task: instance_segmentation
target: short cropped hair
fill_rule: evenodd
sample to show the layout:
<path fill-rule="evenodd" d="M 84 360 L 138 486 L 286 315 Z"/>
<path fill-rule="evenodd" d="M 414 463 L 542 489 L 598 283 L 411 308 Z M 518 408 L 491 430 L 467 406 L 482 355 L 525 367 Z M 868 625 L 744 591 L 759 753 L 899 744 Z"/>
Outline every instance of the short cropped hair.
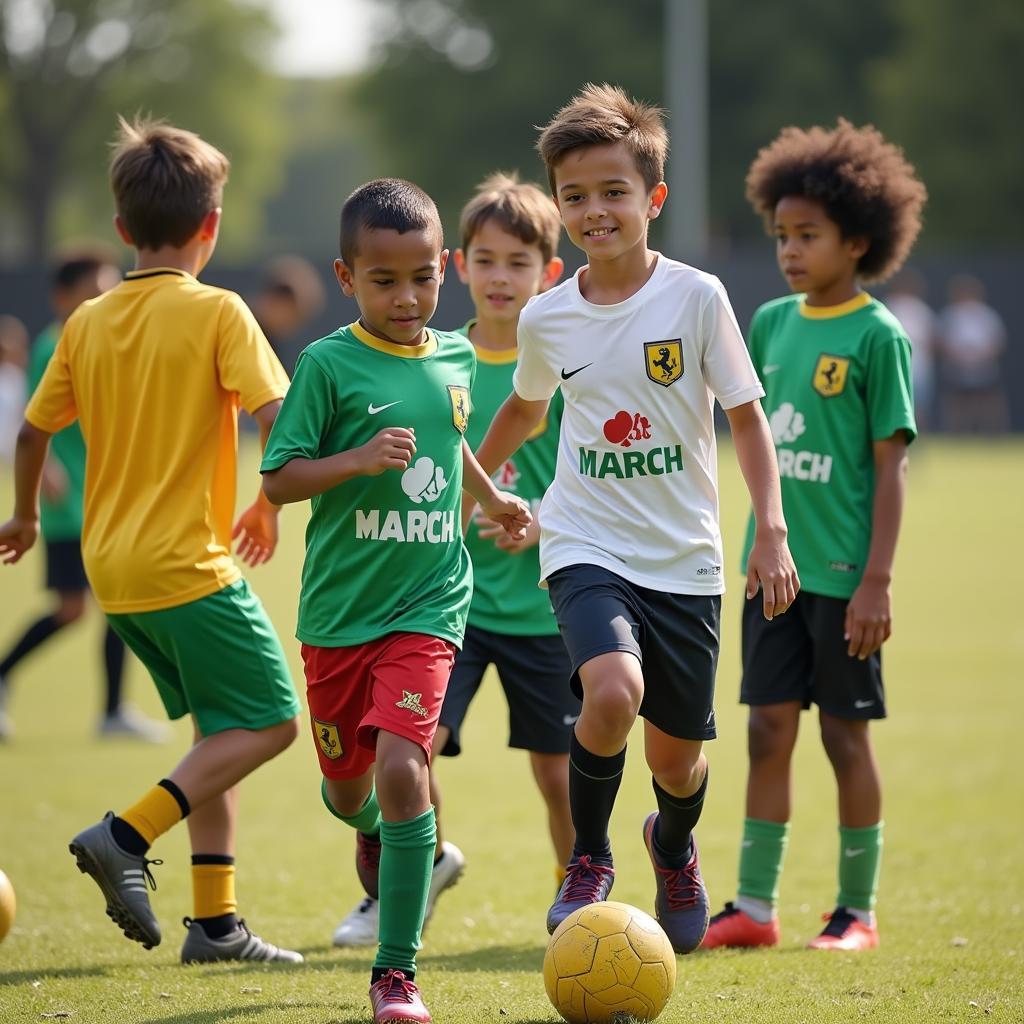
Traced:
<path fill-rule="evenodd" d="M 112 248 L 102 243 L 88 243 L 62 247 L 53 254 L 50 269 L 50 282 L 53 289 L 68 290 L 73 288 L 90 275 L 94 275 L 103 267 L 119 268 L 119 259 Z"/>
<path fill-rule="evenodd" d="M 194 133 L 159 121 L 136 117 L 131 123 L 119 116 L 119 131 L 110 165 L 110 178 L 117 211 L 136 248 L 155 249 L 166 245 L 182 247 L 192 238 L 209 212 L 220 207 L 230 164 L 221 152 Z"/>
<path fill-rule="evenodd" d="M 663 178 L 669 144 L 662 109 L 628 97 L 620 87 L 607 84 L 597 85 L 589 82 L 569 103 L 562 107 L 542 130 L 536 146 L 546 167 L 551 192 L 555 193 L 555 168 L 571 152 L 581 148 L 623 142 L 633 157 L 647 188 L 652 190 Z"/>
<path fill-rule="evenodd" d="M 806 130 L 787 126 L 770 145 L 760 150 L 746 177 L 746 196 L 771 232 L 775 208 L 782 198 L 797 196 L 820 202 L 845 239 L 866 237 L 869 247 L 858 263 L 858 277 L 867 282 L 886 280 L 902 267 L 920 231 L 922 210 L 928 193 L 900 148 L 888 142 L 874 126 L 857 127 L 841 117 L 833 130 L 817 126 Z"/>
<path fill-rule="evenodd" d="M 473 238 L 487 222 L 493 222 L 525 244 L 538 246 L 545 264 L 556 254 L 561 230 L 561 220 L 557 207 L 548 196 L 534 184 L 520 181 L 517 174 L 498 172 L 485 179 L 477 188 L 475 194 L 463 208 L 460 219 L 460 236 L 463 250 L 468 250 Z"/>
<path fill-rule="evenodd" d="M 342 208 L 340 222 L 340 252 L 342 260 L 350 269 L 357 254 L 359 234 L 362 230 L 390 229 L 402 234 L 411 231 L 432 231 L 437 238 L 439 251 L 443 241 L 443 232 L 437 207 L 429 195 L 413 183 L 397 178 L 379 178 L 364 184 L 351 193 Z"/>

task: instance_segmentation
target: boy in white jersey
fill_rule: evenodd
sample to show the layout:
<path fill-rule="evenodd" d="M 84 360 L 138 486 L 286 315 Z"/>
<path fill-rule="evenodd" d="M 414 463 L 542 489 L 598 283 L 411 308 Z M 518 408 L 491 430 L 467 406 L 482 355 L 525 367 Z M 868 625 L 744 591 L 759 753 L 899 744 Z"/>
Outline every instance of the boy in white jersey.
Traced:
<path fill-rule="evenodd" d="M 607 826 L 622 774 L 627 735 L 638 713 L 645 719 L 645 750 L 659 809 L 644 823 L 643 836 L 656 873 L 656 912 L 678 953 L 696 949 L 707 927 L 708 905 L 692 833 L 703 804 L 708 774 L 702 742 L 715 736 L 713 698 L 722 575 L 712 398 L 726 409 L 759 526 L 749 563 L 748 594 L 762 586 L 765 616 L 781 614 L 793 600 L 799 583 L 788 550 L 771 435 L 758 401 L 762 393 L 725 293 L 717 279 L 647 249 L 647 231 L 668 196 L 663 177 L 667 140 L 660 110 L 630 100 L 618 87 L 589 85 L 542 130 L 538 146 L 568 235 L 589 261 L 572 279 L 529 302 L 520 318 L 514 391 L 501 408 L 477 455 L 490 473 L 527 439 L 560 386 L 565 405 L 555 479 L 541 506 L 541 568 L 573 666 L 573 686 L 584 700 L 570 748 L 570 804 L 577 838 L 565 881 L 547 917 L 550 931 L 578 907 L 607 898 L 614 876 Z"/>
<path fill-rule="evenodd" d="M 890 586 L 905 483 L 908 445 L 915 436 L 909 342 L 897 319 L 861 289 L 861 281 L 883 281 L 902 265 L 918 233 L 926 190 L 900 152 L 872 128 L 857 129 L 842 119 L 834 130 L 786 128 L 754 161 L 747 179 L 747 197 L 775 236 L 778 263 L 794 295 L 764 304 L 756 313 L 748 337 L 753 363 L 764 376 L 782 483 L 783 502 L 803 589 L 785 622 L 763 623 L 748 603 L 744 611 L 742 702 L 750 705 L 748 744 L 750 762 L 737 900 L 713 918 L 703 946 L 774 946 L 781 940 L 776 908 L 791 805 L 790 765 L 802 709 L 818 704 L 821 738 L 837 779 L 840 831 L 838 904 L 810 948 L 858 950 L 878 946 L 874 908 L 882 844 L 880 781 L 868 730 L 870 719 L 886 717 L 879 650 L 891 632 Z"/>

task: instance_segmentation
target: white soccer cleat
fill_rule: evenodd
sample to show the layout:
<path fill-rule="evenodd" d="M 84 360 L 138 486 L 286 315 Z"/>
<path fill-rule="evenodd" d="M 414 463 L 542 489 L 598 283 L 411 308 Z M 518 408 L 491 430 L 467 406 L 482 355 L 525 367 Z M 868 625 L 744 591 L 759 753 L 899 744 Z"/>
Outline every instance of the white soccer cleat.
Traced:
<path fill-rule="evenodd" d="M 453 844 L 446 841 L 441 844 L 442 855 L 433 865 L 424 918 L 424 928 L 429 921 L 437 899 L 441 893 L 455 885 L 463 873 L 465 866 L 465 858 L 460 849 Z"/>
<path fill-rule="evenodd" d="M 371 946 L 377 945 L 378 935 L 379 901 L 367 895 L 338 925 L 334 931 L 332 941 L 334 946 L 343 948 Z"/>

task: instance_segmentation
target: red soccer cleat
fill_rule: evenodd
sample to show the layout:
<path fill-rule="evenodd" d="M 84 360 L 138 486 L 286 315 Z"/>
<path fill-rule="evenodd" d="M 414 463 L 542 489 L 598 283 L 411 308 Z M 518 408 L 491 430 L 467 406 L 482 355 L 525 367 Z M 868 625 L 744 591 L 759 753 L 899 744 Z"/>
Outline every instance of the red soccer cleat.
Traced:
<path fill-rule="evenodd" d="M 430 1024 L 432 1018 L 423 1001 L 417 986 L 406 979 L 402 971 L 389 969 L 383 978 L 371 985 L 369 992 L 374 1018 L 374 1024 Z"/>
<path fill-rule="evenodd" d="M 700 949 L 769 947 L 778 945 L 780 941 L 780 928 L 778 918 L 774 916 L 768 923 L 757 922 L 745 912 L 739 909 L 731 902 L 727 902 L 724 910 L 712 917 L 707 931 L 701 944 Z"/>
<path fill-rule="evenodd" d="M 819 936 L 809 942 L 807 948 L 811 949 L 845 951 L 858 951 L 877 948 L 879 944 L 879 936 L 877 924 L 867 925 L 849 913 L 845 907 L 838 907 L 830 914 L 823 915 L 823 920 L 828 922 Z"/>
<path fill-rule="evenodd" d="M 379 899 L 379 867 L 381 852 L 381 841 L 379 836 L 371 837 L 357 830 L 356 837 L 356 852 L 355 859 L 357 875 L 367 895 L 374 899 Z"/>

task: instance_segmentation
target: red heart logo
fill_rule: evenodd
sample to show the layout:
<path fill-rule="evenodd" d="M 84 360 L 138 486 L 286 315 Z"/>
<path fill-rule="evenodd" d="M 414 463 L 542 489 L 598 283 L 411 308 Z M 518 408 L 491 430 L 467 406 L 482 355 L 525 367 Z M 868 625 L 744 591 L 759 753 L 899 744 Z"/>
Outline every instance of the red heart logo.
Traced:
<path fill-rule="evenodd" d="M 613 418 L 606 421 L 603 428 L 606 439 L 613 444 L 621 444 L 625 447 L 631 446 L 628 437 L 633 427 L 633 416 L 625 411 L 620 411 Z"/>

